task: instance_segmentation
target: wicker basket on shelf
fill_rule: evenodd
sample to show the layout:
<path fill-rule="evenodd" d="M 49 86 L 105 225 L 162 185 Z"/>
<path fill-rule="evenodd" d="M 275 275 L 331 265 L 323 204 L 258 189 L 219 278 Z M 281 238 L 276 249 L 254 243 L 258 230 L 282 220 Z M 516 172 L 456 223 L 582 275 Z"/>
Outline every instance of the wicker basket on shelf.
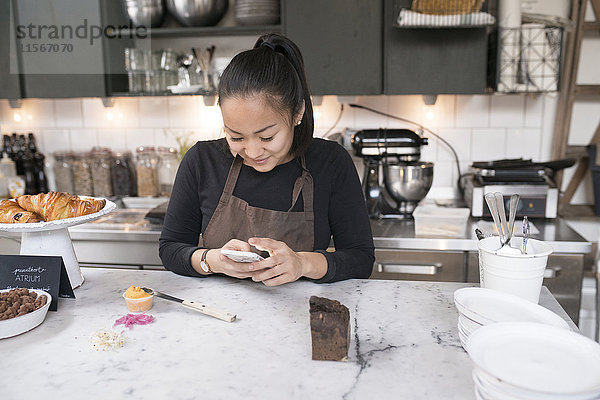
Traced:
<path fill-rule="evenodd" d="M 463 14 L 472 13 L 480 11 L 485 0 L 413 0 L 412 7 L 412 11 L 426 14 L 443 15 Z"/>

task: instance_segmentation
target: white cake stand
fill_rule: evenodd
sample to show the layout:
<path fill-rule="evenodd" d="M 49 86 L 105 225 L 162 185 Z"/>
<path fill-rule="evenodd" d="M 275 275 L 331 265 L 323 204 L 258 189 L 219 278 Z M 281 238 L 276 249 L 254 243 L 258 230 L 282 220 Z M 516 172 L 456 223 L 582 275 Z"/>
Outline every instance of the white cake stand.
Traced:
<path fill-rule="evenodd" d="M 67 228 L 95 220 L 113 211 L 116 207 L 115 203 L 107 200 L 103 209 L 95 213 L 79 217 L 69 218 L 54 221 L 33 223 L 16 223 L 12 224 L 0 223 L 0 231 L 13 232 L 21 232 L 21 240 L 20 255 L 26 255 L 57 256 L 62 256 L 72 288 L 77 288 L 83 283 L 84 279 L 77 260 L 69 233 Z"/>

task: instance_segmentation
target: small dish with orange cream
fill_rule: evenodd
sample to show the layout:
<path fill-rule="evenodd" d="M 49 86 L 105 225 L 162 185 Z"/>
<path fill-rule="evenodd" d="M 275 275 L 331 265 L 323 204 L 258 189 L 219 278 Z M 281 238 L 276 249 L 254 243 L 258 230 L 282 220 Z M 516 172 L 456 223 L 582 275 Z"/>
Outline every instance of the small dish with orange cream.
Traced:
<path fill-rule="evenodd" d="M 127 305 L 129 312 L 145 312 L 149 310 L 152 306 L 153 302 L 153 295 L 149 294 L 144 291 L 139 287 L 131 285 L 126 291 L 123 295 Z"/>

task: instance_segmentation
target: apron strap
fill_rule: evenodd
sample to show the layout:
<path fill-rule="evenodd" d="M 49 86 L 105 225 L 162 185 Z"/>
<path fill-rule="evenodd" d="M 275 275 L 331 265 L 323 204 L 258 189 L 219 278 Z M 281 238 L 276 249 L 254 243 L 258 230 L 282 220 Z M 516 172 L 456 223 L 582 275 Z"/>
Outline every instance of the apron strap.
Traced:
<path fill-rule="evenodd" d="M 298 199 L 300 193 L 302 193 L 304 205 L 304 212 L 313 212 L 313 182 L 312 177 L 306 167 L 305 160 L 304 156 L 300 156 L 300 161 L 302 169 L 302 175 L 296 179 L 293 190 L 291 207 L 289 208 L 288 212 L 291 212 Z"/>
<path fill-rule="evenodd" d="M 230 168 L 220 201 L 227 203 L 232 194 L 238 178 L 240 173 L 243 160 L 241 156 L 237 155 L 236 156 Z"/>

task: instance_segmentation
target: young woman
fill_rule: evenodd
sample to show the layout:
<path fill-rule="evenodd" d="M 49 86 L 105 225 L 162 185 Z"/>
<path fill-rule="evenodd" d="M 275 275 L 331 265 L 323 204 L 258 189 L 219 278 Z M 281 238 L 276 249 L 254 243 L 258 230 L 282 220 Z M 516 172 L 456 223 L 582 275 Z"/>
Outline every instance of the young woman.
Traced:
<path fill-rule="evenodd" d="M 363 194 L 356 170 L 349 154 L 336 143 L 312 137 L 314 128 L 313 111 L 301 53 L 292 41 L 281 35 L 270 34 L 260 37 L 254 47 L 235 56 L 221 76 L 218 93 L 226 138 L 199 142 L 186 153 L 178 171 L 160 239 L 159 253 L 165 267 L 179 275 L 200 276 L 217 273 L 239 278 L 248 278 L 272 286 L 294 281 L 302 277 L 321 282 L 330 282 L 353 278 L 369 278 L 374 260 L 374 246 Z M 221 249 L 248 251 L 267 250 L 271 256 L 262 261 L 247 263 L 235 262 L 221 254 Z M 335 251 L 327 252 L 332 236 Z"/>

